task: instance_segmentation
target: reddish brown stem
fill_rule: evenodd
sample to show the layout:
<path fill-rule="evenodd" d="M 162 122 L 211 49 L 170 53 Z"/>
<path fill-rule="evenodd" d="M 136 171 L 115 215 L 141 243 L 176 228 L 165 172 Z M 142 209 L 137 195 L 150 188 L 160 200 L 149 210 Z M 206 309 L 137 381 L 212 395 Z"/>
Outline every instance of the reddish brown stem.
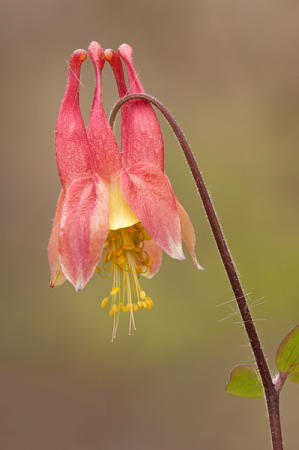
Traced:
<path fill-rule="evenodd" d="M 167 108 L 157 99 L 147 94 L 138 93 L 125 96 L 116 103 L 113 108 L 110 117 L 110 124 L 113 127 L 117 112 L 127 102 L 132 100 L 141 99 L 148 101 L 157 107 L 167 120 L 174 132 L 180 144 L 189 165 L 203 203 L 214 237 L 233 291 L 242 317 L 243 323 L 247 333 L 259 370 L 264 388 L 268 410 L 273 450 L 283 450 L 279 408 L 279 391 L 276 390 L 271 378 L 271 375 L 260 342 L 241 284 L 234 265 L 232 257 L 218 219 L 216 212 L 202 176 L 190 147 L 181 129 L 176 121 Z"/>

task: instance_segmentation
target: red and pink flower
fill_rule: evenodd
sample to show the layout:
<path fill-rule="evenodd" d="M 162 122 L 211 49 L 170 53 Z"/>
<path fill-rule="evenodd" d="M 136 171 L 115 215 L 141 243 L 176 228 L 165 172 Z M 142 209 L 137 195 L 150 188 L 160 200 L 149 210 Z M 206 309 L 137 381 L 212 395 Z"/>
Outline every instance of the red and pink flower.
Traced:
<path fill-rule="evenodd" d="M 121 142 L 121 153 L 118 148 L 116 140 L 103 108 L 101 80 L 103 67 L 106 60 L 111 64 L 121 98 L 128 93 L 145 92 L 133 64 L 131 47 L 125 44 L 121 45 L 118 53 L 113 50 L 104 51 L 96 41 L 89 45 L 88 54 L 95 68 L 96 86 L 88 127 L 86 131 L 79 105 L 79 89 L 81 64 L 87 57 L 86 50 L 75 50 L 70 60 L 67 86 L 58 117 L 56 129 L 56 158 L 62 186 L 48 248 L 51 277 L 50 287 L 60 286 L 67 278 L 78 291 L 83 288 L 94 273 L 100 271 L 97 265 L 102 258 L 104 268 L 113 271 L 113 286 L 109 296 L 102 301 L 102 308 L 110 302 L 110 314 L 114 319 L 113 338 L 115 336 L 119 313 L 130 311 L 130 330 L 135 327 L 133 313 L 139 309 L 151 309 L 152 301 L 140 287 L 140 274 L 151 277 L 158 271 L 162 261 L 162 251 L 177 259 L 184 259 L 182 244 L 183 238 L 196 267 L 200 268 L 195 255 L 195 234 L 190 218 L 176 197 L 164 170 L 164 147 L 159 123 L 151 105 L 147 102 L 139 99 L 126 103 L 122 109 Z M 128 75 L 129 91 L 127 89 L 120 57 L 124 60 Z"/>

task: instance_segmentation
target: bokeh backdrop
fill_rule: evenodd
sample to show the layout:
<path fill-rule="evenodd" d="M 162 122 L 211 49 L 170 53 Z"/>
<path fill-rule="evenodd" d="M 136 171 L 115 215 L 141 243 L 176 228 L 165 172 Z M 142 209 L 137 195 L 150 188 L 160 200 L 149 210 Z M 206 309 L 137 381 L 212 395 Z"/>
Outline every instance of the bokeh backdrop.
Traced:
<path fill-rule="evenodd" d="M 299 180 L 298 170 L 299 114 L 299 4 L 294 0 L 225 0 L 141 0 L 137 1 L 97 0 L 74 1 L 66 0 L 1 1 L 1 145 L 2 149 L 1 230 L 0 377 L 0 443 L 2 450 L 92 450 L 271 449 L 264 400 L 249 400 L 232 397 L 224 392 L 229 372 L 235 364 L 254 362 L 225 275 L 188 167 L 168 126 L 161 119 L 166 149 L 166 170 L 177 195 L 192 217 L 197 236 L 197 251 L 205 272 L 197 272 L 189 257 L 182 263 L 165 256 L 160 272 L 143 286 L 156 302 L 153 311 L 136 313 L 137 333 L 129 338 L 126 320 L 121 321 L 116 342 L 110 343 L 112 324 L 107 312 L 99 309 L 99 302 L 110 290 L 110 282 L 95 276 L 84 290 L 78 294 L 68 282 L 55 291 L 48 288 L 49 276 L 46 248 L 60 188 L 54 149 L 55 122 L 65 87 L 68 58 L 75 48 L 86 48 L 91 40 L 98 40 L 104 48 L 116 48 L 123 42 L 133 45 L 136 66 L 147 91 L 159 98 L 168 106 L 184 129 L 204 175 L 235 258 L 269 362 L 274 372 L 275 351 L 282 336 L 298 322 Z M 298 387 L 289 383 L 282 394 L 281 409 L 286 449 L 298 449 Z M 91 62 L 85 62 L 82 69 L 81 103 L 84 119 L 88 119 L 95 81 Z M 107 114 L 117 99 L 117 90 L 108 64 L 104 71 L 104 100 Z"/>

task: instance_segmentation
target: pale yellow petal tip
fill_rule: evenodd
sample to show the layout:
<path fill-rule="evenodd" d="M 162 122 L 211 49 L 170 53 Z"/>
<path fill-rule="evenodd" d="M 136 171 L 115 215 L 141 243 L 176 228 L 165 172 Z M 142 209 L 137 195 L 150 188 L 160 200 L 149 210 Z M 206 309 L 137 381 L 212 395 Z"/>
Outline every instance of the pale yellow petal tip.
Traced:
<path fill-rule="evenodd" d="M 62 271 L 60 269 L 51 279 L 49 285 L 50 288 L 56 288 L 60 286 L 64 283 L 65 279 L 66 279 Z"/>
<path fill-rule="evenodd" d="M 83 291 L 83 289 L 85 285 L 83 285 L 80 283 L 78 283 L 75 287 L 74 285 L 76 292 L 80 292 L 82 289 Z"/>
<path fill-rule="evenodd" d="M 104 298 L 101 303 L 101 308 L 104 309 L 108 303 L 109 302 L 109 298 L 107 297 L 108 298 Z"/>
<path fill-rule="evenodd" d="M 182 245 L 181 241 L 180 244 L 172 247 L 172 252 L 168 255 L 175 259 L 178 259 L 179 261 L 183 261 L 187 258 L 186 257 L 184 254 L 182 246 Z"/>
<path fill-rule="evenodd" d="M 120 291 L 120 287 L 115 287 L 111 290 L 110 295 L 114 295 L 118 292 Z"/>

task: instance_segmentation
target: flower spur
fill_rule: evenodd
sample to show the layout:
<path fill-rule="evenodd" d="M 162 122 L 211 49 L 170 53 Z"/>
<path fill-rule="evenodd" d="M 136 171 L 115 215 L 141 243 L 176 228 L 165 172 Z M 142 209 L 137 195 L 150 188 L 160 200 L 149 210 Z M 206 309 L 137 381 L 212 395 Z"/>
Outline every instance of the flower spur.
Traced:
<path fill-rule="evenodd" d="M 76 50 L 71 57 L 66 92 L 59 112 L 56 129 L 56 153 L 58 169 L 62 184 L 62 191 L 59 198 L 48 249 L 51 272 L 51 287 L 57 287 L 67 279 L 79 290 L 84 287 L 95 271 L 100 273 L 99 262 L 102 256 L 103 269 L 113 272 L 113 283 L 110 295 L 101 301 L 102 309 L 110 302 L 110 314 L 114 319 L 112 339 L 115 338 L 120 312 L 129 312 L 129 334 L 135 329 L 134 312 L 145 309 L 151 310 L 153 303 L 140 286 L 140 275 L 151 277 L 159 270 L 162 260 L 162 250 L 174 258 L 183 260 L 182 237 L 191 255 L 194 263 L 200 269 L 195 254 L 195 234 L 190 218 L 176 197 L 164 172 L 164 147 L 159 123 L 151 105 L 141 99 L 125 104 L 122 111 L 121 144 L 121 154 L 118 149 L 115 137 L 105 114 L 102 103 L 102 71 L 106 60 L 111 64 L 121 97 L 127 94 L 127 90 L 120 55 L 124 61 L 127 69 L 130 93 L 145 92 L 132 62 L 132 49 L 124 43 L 119 49 L 119 54 L 112 50 L 104 51 L 97 42 L 91 42 L 88 52 L 95 70 L 96 86 L 88 127 L 86 132 L 79 106 L 79 92 L 80 68 L 87 55 L 84 50 Z"/>

